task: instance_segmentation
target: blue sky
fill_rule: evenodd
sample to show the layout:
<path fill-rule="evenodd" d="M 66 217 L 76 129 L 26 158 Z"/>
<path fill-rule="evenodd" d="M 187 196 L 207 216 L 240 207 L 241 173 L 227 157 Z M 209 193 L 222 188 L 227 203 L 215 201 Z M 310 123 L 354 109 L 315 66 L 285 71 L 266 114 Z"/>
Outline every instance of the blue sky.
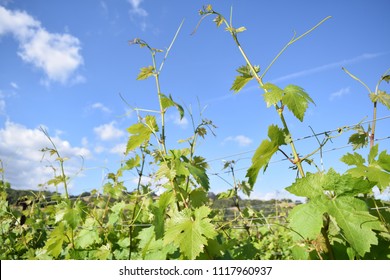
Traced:
<path fill-rule="evenodd" d="M 184 24 L 161 73 L 162 92 L 173 96 L 176 101 L 192 109 L 195 119 L 199 120 L 198 99 L 204 116 L 217 124 L 216 137 L 210 135 L 199 143 L 198 153 L 209 160 L 212 191 L 219 192 L 231 187 L 224 180 L 232 182 L 231 176 L 222 172 L 223 160 L 236 160 L 237 178 L 243 179 L 254 151 L 266 134 L 269 124 L 281 124 L 273 108 L 267 109 L 257 85 L 253 82 L 236 95 L 229 90 L 236 75 L 235 69 L 245 64 L 230 35 L 221 28 L 217 29 L 211 18 L 205 20 L 195 34 L 190 36 L 199 19 L 198 10 L 205 4 L 211 3 L 215 9 L 228 17 L 233 6 L 233 23 L 236 27 L 245 26 L 248 30 L 239 36 L 240 41 L 252 62 L 264 69 L 295 33 L 302 34 L 328 15 L 333 17 L 312 33 L 289 48 L 274 65 L 265 77 L 265 81 L 276 83 L 280 88 L 292 83 L 303 87 L 317 104 L 310 107 L 302 124 L 287 113 L 286 117 L 295 139 L 312 134 L 309 126 L 319 132 L 357 123 L 364 118 L 371 119 L 372 109 L 365 89 L 340 69 L 345 67 L 368 84 L 373 90 L 379 78 L 390 66 L 390 38 L 387 31 L 390 24 L 386 1 L 373 0 L 369 1 L 169 1 L 134 0 L 100 1 L 22 1 L 0 0 L 0 154 L 5 170 L 5 177 L 16 188 L 35 188 L 53 176 L 48 156 L 43 158 L 39 150 L 50 145 L 38 127 L 46 128 L 63 155 L 69 157 L 67 172 L 73 178 L 70 192 L 76 194 L 93 189 L 99 189 L 104 183 L 107 172 L 112 172 L 119 168 L 127 138 L 126 128 L 137 121 L 136 113 L 123 102 L 120 95 L 133 107 L 156 110 L 158 106 L 154 80 L 136 81 L 140 67 L 151 65 L 150 54 L 144 49 L 127 44 L 133 38 L 142 38 L 154 47 L 166 50 L 182 19 Z M 261 173 L 252 196 L 256 198 L 285 197 L 284 188 L 294 181 L 295 174 L 280 154 L 276 154 L 265 175 Z M 176 112 L 172 110 L 167 113 L 167 140 L 171 148 L 182 147 L 176 141 L 192 135 L 189 114 L 180 122 Z M 324 148 L 329 151 L 323 155 L 324 167 L 344 171 L 345 167 L 338 159 L 352 148 L 336 149 L 347 145 L 347 132 Z M 317 147 L 315 137 L 297 142 L 297 147 L 302 155 Z M 389 118 L 378 122 L 377 139 L 389 136 Z M 125 175 L 128 190 L 134 189 L 135 172 Z M 377 117 L 386 117 L 390 112 L 380 105 Z M 380 141 L 380 149 L 389 149 L 389 140 Z"/>

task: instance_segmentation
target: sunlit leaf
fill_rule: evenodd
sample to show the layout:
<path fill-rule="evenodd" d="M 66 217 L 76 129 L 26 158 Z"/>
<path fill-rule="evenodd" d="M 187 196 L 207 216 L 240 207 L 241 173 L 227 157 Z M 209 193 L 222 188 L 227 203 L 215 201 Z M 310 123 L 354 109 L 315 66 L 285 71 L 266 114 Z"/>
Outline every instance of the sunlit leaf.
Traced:
<path fill-rule="evenodd" d="M 371 245 L 379 244 L 375 233 L 373 230 L 378 230 L 382 228 L 377 218 L 369 214 L 367 210 L 367 207 L 363 201 L 352 197 L 344 196 L 334 200 L 330 200 L 327 206 L 327 212 L 334 217 L 338 225 L 341 229 L 348 242 L 357 253 L 361 256 L 370 251 Z"/>
<path fill-rule="evenodd" d="M 257 179 L 258 174 L 261 168 L 266 168 L 271 158 L 278 150 L 280 146 L 286 144 L 285 139 L 285 133 L 283 129 L 281 129 L 275 125 L 271 125 L 268 130 L 268 136 L 270 140 L 267 139 L 262 141 L 262 142 L 255 152 L 254 156 L 252 158 L 252 165 L 248 170 L 246 176 L 248 179 L 248 183 L 253 187 Z"/>
<path fill-rule="evenodd" d="M 153 66 L 147 66 L 149 67 L 145 67 L 141 68 L 139 75 L 137 76 L 137 80 L 142 80 L 146 79 L 154 74 L 154 70 L 155 70 Z"/>
<path fill-rule="evenodd" d="M 208 239 L 214 238 L 217 234 L 210 219 L 207 217 L 211 210 L 209 207 L 203 206 L 193 211 L 189 209 L 185 209 L 180 212 L 176 212 L 172 218 L 168 220 L 164 240 L 165 245 L 172 243 L 179 247 L 181 252 L 189 259 L 193 260 L 203 251 Z"/>
<path fill-rule="evenodd" d="M 171 95 L 168 97 L 163 94 L 160 94 L 161 101 L 162 107 L 165 110 L 170 107 L 176 107 L 180 115 L 180 121 L 184 116 L 184 110 L 182 106 L 174 101 Z"/>
<path fill-rule="evenodd" d="M 284 96 L 282 97 L 283 105 L 284 103 L 287 107 L 294 115 L 297 118 L 301 121 L 303 121 L 304 115 L 308 107 L 309 102 L 313 103 L 314 105 L 314 102 L 308 94 L 300 87 L 293 85 L 289 85 L 284 88 Z"/>
<path fill-rule="evenodd" d="M 269 107 L 276 104 L 281 101 L 283 94 L 283 90 L 275 85 L 270 83 L 266 83 L 263 87 L 263 88 L 266 92 L 263 95 L 265 101 L 267 105 L 267 107 Z"/>

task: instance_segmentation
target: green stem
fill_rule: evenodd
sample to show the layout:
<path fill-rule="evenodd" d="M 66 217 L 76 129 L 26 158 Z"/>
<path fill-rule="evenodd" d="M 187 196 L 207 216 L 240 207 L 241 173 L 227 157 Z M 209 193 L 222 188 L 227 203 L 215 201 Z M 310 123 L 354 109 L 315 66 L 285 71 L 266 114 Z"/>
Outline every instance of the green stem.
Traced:
<path fill-rule="evenodd" d="M 374 146 L 375 136 L 376 125 L 377 117 L 377 101 L 374 102 L 373 115 L 372 128 L 370 136 L 370 149 Z"/>
<path fill-rule="evenodd" d="M 165 138 L 166 140 L 165 131 L 165 110 L 163 107 L 161 95 L 161 90 L 159 78 L 159 72 L 156 72 L 154 76 L 155 76 L 155 79 L 158 97 L 160 109 L 161 123 L 161 135 L 159 141 L 162 147 L 162 149 L 165 156 L 167 153 L 166 147 L 166 143 Z M 155 52 L 152 52 L 153 66 L 155 70 L 156 68 L 156 63 L 155 56 Z"/>
<path fill-rule="evenodd" d="M 233 38 L 236 43 L 238 48 L 250 69 L 254 77 L 262 88 L 264 88 L 264 84 L 261 77 L 257 74 L 253 66 L 245 52 L 241 46 L 239 42 L 236 34 L 232 33 Z M 290 147 L 291 147 L 294 158 L 294 164 L 296 164 L 300 173 L 301 177 L 304 177 L 305 175 L 302 165 L 302 162 L 299 157 L 294 143 L 291 136 Z M 276 107 L 278 113 L 283 125 L 285 131 L 286 131 L 287 135 L 291 135 L 284 117 L 282 108 Z M 301 38 L 311 31 L 310 29 L 309 31 L 300 36 L 294 40 L 291 40 L 290 43 L 295 41 Z M 266 88 L 264 91 L 267 92 Z M 226 21 L 225 24 L 227 24 Z"/>
<path fill-rule="evenodd" d="M 278 113 L 283 125 L 286 134 L 290 136 L 290 143 L 289 143 L 293 154 L 294 160 L 294 164 L 296 164 L 298 168 L 300 174 L 302 178 L 306 176 L 305 175 L 302 165 L 302 160 L 300 159 L 298 154 L 293 140 L 291 134 L 289 130 L 283 114 L 283 110 L 280 108 L 276 110 L 278 111 Z"/>

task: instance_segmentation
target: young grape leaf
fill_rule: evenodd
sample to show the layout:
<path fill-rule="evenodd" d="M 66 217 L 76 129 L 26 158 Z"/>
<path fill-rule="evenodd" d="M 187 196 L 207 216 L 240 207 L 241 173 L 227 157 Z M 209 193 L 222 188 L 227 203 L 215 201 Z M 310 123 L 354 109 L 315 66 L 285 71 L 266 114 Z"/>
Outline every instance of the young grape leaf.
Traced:
<path fill-rule="evenodd" d="M 263 88 L 265 91 L 265 93 L 263 95 L 265 101 L 267 105 L 267 107 L 269 107 L 276 104 L 282 100 L 283 92 L 283 90 L 275 85 L 270 83 L 266 83 L 263 87 Z"/>
<path fill-rule="evenodd" d="M 65 227 L 63 223 L 59 223 L 50 234 L 47 241 L 46 242 L 45 247 L 47 251 L 48 254 L 56 258 L 61 254 L 62 250 L 63 243 L 67 241 L 67 237 L 65 233 Z"/>
<path fill-rule="evenodd" d="M 137 78 L 137 80 L 142 80 L 146 79 L 152 75 L 154 74 L 154 70 L 155 70 L 153 66 L 147 66 L 149 67 L 145 67 L 141 68 L 140 72 Z"/>
<path fill-rule="evenodd" d="M 368 134 L 364 133 L 354 133 L 349 137 L 348 144 L 352 144 L 354 150 L 362 148 L 368 145 Z"/>
<path fill-rule="evenodd" d="M 355 152 L 354 154 L 348 153 L 341 158 L 341 161 L 345 163 L 350 166 L 354 165 L 359 166 L 364 164 L 365 163 L 365 159 L 359 154 Z"/>
<path fill-rule="evenodd" d="M 372 101 L 373 102 L 378 102 L 378 101 L 388 108 L 389 110 L 390 108 L 390 94 L 388 94 L 384 91 L 378 90 L 377 94 L 373 93 L 370 94 L 370 98 Z"/>
<path fill-rule="evenodd" d="M 376 156 L 378 155 L 378 151 L 379 147 L 378 145 L 374 145 L 373 148 L 372 146 L 369 152 L 368 158 L 368 162 L 369 164 L 373 164 L 375 161 Z"/>
<path fill-rule="evenodd" d="M 387 82 L 388 84 L 390 81 L 390 75 L 386 75 L 382 77 L 382 80 Z"/>
<path fill-rule="evenodd" d="M 192 260 L 196 258 L 203 250 L 205 245 L 207 244 L 207 240 L 213 238 L 217 235 L 213 225 L 211 224 L 211 220 L 207 217 L 211 210 L 208 206 L 201 206 L 203 207 L 197 208 L 193 211 L 188 208 L 176 213 L 167 221 L 166 230 L 164 238 L 164 246 L 172 243 L 179 247 L 184 256 Z"/>
<path fill-rule="evenodd" d="M 386 75 L 382 77 L 382 80 L 386 81 L 388 84 L 390 81 L 390 75 Z"/>
<path fill-rule="evenodd" d="M 192 164 L 188 164 L 187 167 L 192 176 L 194 177 L 197 182 L 201 186 L 207 191 L 208 191 L 210 187 L 209 182 L 209 178 L 206 172 L 206 169 L 203 168 Z"/>
<path fill-rule="evenodd" d="M 125 153 L 126 155 L 144 143 L 144 142 L 149 141 L 151 135 L 153 131 L 158 131 L 158 127 L 154 116 L 146 116 L 145 121 L 145 123 L 138 123 L 134 124 L 127 129 L 127 130 L 131 135 L 128 140 Z"/>
<path fill-rule="evenodd" d="M 251 73 L 251 70 L 249 66 L 247 64 L 246 66 L 242 66 L 240 67 L 236 70 L 240 75 L 236 77 L 235 81 L 234 81 L 232 86 L 230 90 L 232 90 L 236 92 L 236 93 L 240 91 L 248 82 L 254 78 L 253 73 Z M 257 74 L 260 70 L 260 68 L 258 66 L 255 66 L 254 69 L 256 72 Z"/>
<path fill-rule="evenodd" d="M 82 222 L 86 215 L 87 209 L 85 204 L 81 201 L 77 201 L 74 206 L 73 208 L 68 208 L 65 213 L 62 220 L 66 221 L 71 228 L 74 229 Z"/>
<path fill-rule="evenodd" d="M 325 213 L 326 209 L 323 204 L 319 203 L 319 199 L 314 201 L 311 201 L 305 204 L 298 205 L 293 208 L 289 215 L 290 227 L 294 230 L 295 234 L 293 235 L 295 240 L 304 239 L 314 239 L 321 233 L 321 229 L 323 226 L 323 213 Z"/>
<path fill-rule="evenodd" d="M 344 196 L 333 200 L 329 200 L 327 207 L 327 212 L 336 219 L 337 225 L 341 228 L 343 235 L 354 250 L 361 256 L 370 251 L 370 246 L 378 244 L 378 241 L 375 232 L 372 230 L 381 230 L 381 225 L 377 218 L 369 214 L 366 204 L 362 201 L 352 197 Z"/>
<path fill-rule="evenodd" d="M 352 196 L 360 194 L 367 194 L 371 192 L 373 187 L 376 184 L 366 180 L 361 180 L 361 178 L 356 178 L 351 175 L 347 173 L 341 175 L 336 172 L 331 168 L 326 175 L 326 179 L 323 184 L 322 187 L 324 191 L 331 191 L 338 197 L 347 195 L 348 196 Z"/>
<path fill-rule="evenodd" d="M 216 23 L 217 27 L 220 27 L 221 25 L 224 21 L 224 17 L 220 15 L 217 15 L 215 19 L 213 21 Z"/>
<path fill-rule="evenodd" d="M 359 178 L 366 178 L 370 182 L 374 182 L 382 192 L 390 185 L 390 175 L 389 170 L 390 160 L 390 156 L 384 151 L 379 155 L 378 160 L 374 159 L 378 156 L 378 145 L 374 145 L 370 150 L 368 157 L 368 166 L 364 165 L 365 161 L 361 156 L 355 153 L 354 155 L 348 154 L 343 156 L 341 160 L 349 165 L 353 165 L 357 166 L 346 171 L 354 177 Z"/>
<path fill-rule="evenodd" d="M 184 111 L 183 107 L 174 101 L 171 95 L 168 97 L 163 94 L 160 93 L 161 102 L 163 110 L 165 110 L 170 107 L 176 107 L 179 112 L 180 116 L 180 121 L 184 116 Z"/>
<path fill-rule="evenodd" d="M 140 160 L 141 160 L 139 155 L 138 154 L 134 157 L 136 158 L 131 158 L 127 160 L 122 168 L 124 170 L 130 170 L 136 167 L 140 166 Z"/>
<path fill-rule="evenodd" d="M 100 242 L 100 238 L 97 229 L 96 231 L 97 223 L 94 218 L 87 218 L 83 227 L 80 231 L 75 238 L 75 246 L 79 248 L 83 248 L 84 249 L 93 244 L 96 243 Z"/>
<path fill-rule="evenodd" d="M 388 154 L 387 154 L 386 150 L 381 152 L 378 158 L 378 163 L 380 167 L 384 170 L 388 172 L 390 172 L 390 155 Z"/>
<path fill-rule="evenodd" d="M 192 190 L 190 194 L 191 202 L 192 207 L 198 208 L 199 207 L 206 204 L 209 200 L 207 195 L 207 191 L 206 191 L 202 188 L 197 188 L 193 190 Z"/>
<path fill-rule="evenodd" d="M 308 94 L 300 87 L 293 85 L 289 85 L 284 88 L 284 94 L 286 94 L 282 97 L 282 101 L 293 114 L 296 118 L 298 118 L 302 123 L 309 102 L 315 104 L 314 102 Z"/>
<path fill-rule="evenodd" d="M 275 125 L 270 125 L 268 131 L 268 136 L 270 140 L 267 139 L 262 141 L 260 145 L 257 149 L 252 159 L 252 165 L 248 170 L 246 176 L 248 178 L 248 182 L 251 187 L 253 187 L 256 181 L 259 172 L 261 168 L 265 169 L 269 162 L 271 158 L 278 150 L 281 145 L 285 145 L 285 134 L 284 130 Z"/>
<path fill-rule="evenodd" d="M 151 227 L 143 229 L 136 238 L 140 240 L 138 247 L 140 248 L 141 252 L 142 259 L 149 260 L 166 260 L 169 253 L 174 253 L 175 248 L 172 244 L 165 246 L 162 239 L 156 239 L 154 226 Z"/>
<path fill-rule="evenodd" d="M 287 191 L 297 196 L 306 197 L 312 199 L 324 195 L 324 190 L 322 186 L 327 179 L 323 173 L 315 173 L 313 174 L 308 172 L 305 177 L 301 178 L 298 178 L 291 186 L 286 188 Z"/>

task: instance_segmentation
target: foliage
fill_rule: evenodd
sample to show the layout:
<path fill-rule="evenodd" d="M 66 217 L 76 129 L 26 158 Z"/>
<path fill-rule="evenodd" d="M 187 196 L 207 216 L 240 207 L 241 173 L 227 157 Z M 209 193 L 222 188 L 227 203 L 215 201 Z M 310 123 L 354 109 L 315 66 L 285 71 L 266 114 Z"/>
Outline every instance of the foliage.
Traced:
<path fill-rule="evenodd" d="M 304 171 L 304 163 L 314 163 L 312 156 L 321 149 L 332 136 L 327 134 L 316 150 L 302 157 L 298 152 L 285 117 L 286 112 L 302 123 L 308 107 L 315 102 L 304 89 L 296 85 L 288 85 L 283 88 L 265 81 L 265 74 L 287 48 L 320 26 L 328 17 L 300 36 L 294 36 L 265 68 L 253 65 L 241 45 L 238 36 L 247 29 L 233 26 L 232 17 L 228 20 L 209 5 L 199 11 L 201 17 L 199 24 L 208 16 L 213 16 L 217 27 L 225 26 L 244 59 L 244 65 L 237 69 L 238 75 L 233 82 L 231 90 L 238 94 L 251 80 L 258 83 L 267 107 L 274 107 L 280 124 L 271 124 L 268 129 L 268 139 L 263 140 L 255 151 L 244 181 L 235 177 L 235 161 L 227 161 L 223 167 L 232 177 L 231 188 L 217 195 L 211 193 L 207 159 L 197 154 L 198 143 L 217 128 L 213 122 L 203 117 L 203 109 L 197 120 L 191 110 L 185 110 L 172 95 L 166 95 L 161 91 L 160 74 L 183 23 L 179 27 L 167 51 L 151 47 L 145 40 L 137 38 L 128 42 L 150 51 L 152 64 L 141 68 L 137 80 L 155 79 L 156 96 L 159 106 L 158 110 L 136 109 L 139 121 L 127 127 L 128 139 L 125 152 L 126 157 L 117 170 L 108 174 L 102 188 L 76 197 L 68 194 L 69 177 L 65 172 L 66 158 L 62 157 L 47 131 L 42 130 L 52 146 L 41 149 L 43 153 L 53 159 L 53 170 L 60 170 L 45 184 L 61 188 L 65 192 L 48 193 L 44 191 L 30 192 L 15 197 L 4 177 L 5 171 L 0 160 L 0 210 L 0 259 L 244 259 L 390 259 L 390 215 L 389 204 L 375 199 L 373 194 L 376 187 L 382 192 L 388 190 L 390 182 L 390 155 L 374 143 L 377 104 L 381 104 L 389 109 L 389 95 L 378 87 L 382 81 L 389 82 L 389 70 L 382 75 L 374 91 L 346 69 L 347 74 L 362 84 L 369 92 L 369 100 L 373 105 L 373 121 L 366 130 L 361 123 L 354 127 L 355 133 L 348 138 L 354 150 L 371 145 L 367 158 L 356 152 L 347 154 L 340 159 L 352 168 L 341 174 L 332 169 L 309 173 Z M 297 179 L 286 190 L 293 194 L 304 198 L 307 202 L 296 204 L 287 200 L 266 202 L 243 199 L 239 195 L 250 196 L 261 169 L 265 173 L 272 158 L 278 152 L 283 153 L 297 172 Z M 188 113 L 193 125 L 192 136 L 178 140 L 181 149 L 167 145 L 165 116 L 168 110 L 178 110 L 181 119 Z M 129 171 L 138 175 L 138 182 L 134 190 L 129 192 L 123 176 Z M 158 65 L 156 56 L 161 54 L 165 56 Z M 146 170 L 153 170 L 145 184 Z M 292 157 L 284 151 L 286 147 L 290 148 Z"/>

